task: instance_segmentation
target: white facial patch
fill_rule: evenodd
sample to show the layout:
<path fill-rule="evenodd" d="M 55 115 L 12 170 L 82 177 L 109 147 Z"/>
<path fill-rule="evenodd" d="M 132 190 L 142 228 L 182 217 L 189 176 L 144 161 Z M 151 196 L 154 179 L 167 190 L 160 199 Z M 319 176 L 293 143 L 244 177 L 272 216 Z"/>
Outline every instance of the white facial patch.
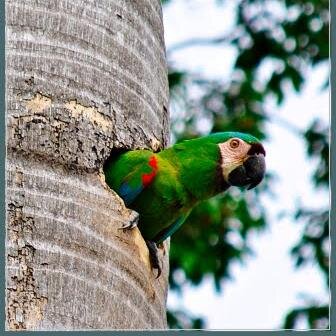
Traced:
<path fill-rule="evenodd" d="M 251 147 L 249 144 L 239 139 L 239 146 L 236 148 L 231 148 L 230 143 L 231 139 L 223 143 L 219 144 L 220 152 L 222 161 L 221 163 L 222 173 L 225 181 L 228 181 L 228 176 L 234 169 L 243 164 L 247 157 L 247 153 Z"/>

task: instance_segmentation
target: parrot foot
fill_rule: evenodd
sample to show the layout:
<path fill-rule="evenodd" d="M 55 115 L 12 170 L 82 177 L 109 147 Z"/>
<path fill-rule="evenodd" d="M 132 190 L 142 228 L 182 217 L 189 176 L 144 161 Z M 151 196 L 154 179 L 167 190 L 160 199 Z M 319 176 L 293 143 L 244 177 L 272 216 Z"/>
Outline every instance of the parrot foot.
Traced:
<path fill-rule="evenodd" d="M 124 222 L 122 226 L 118 229 L 126 230 L 129 230 L 135 228 L 137 226 L 139 218 L 139 214 L 135 211 L 132 211 L 130 218 L 131 219 L 127 222 Z"/>
<path fill-rule="evenodd" d="M 145 241 L 149 251 L 149 255 L 150 259 L 151 267 L 158 270 L 157 273 L 156 279 L 159 278 L 162 272 L 162 268 L 158 257 L 158 249 L 156 243 L 151 241 L 145 240 L 147 241 Z"/>

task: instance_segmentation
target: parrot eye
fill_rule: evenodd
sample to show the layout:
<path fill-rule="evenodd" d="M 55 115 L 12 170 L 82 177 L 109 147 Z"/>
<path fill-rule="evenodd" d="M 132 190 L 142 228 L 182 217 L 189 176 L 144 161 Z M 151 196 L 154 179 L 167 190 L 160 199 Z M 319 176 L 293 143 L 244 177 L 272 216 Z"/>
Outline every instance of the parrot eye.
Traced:
<path fill-rule="evenodd" d="M 238 139 L 232 139 L 230 142 L 230 147 L 233 149 L 235 149 L 239 147 L 240 143 Z"/>

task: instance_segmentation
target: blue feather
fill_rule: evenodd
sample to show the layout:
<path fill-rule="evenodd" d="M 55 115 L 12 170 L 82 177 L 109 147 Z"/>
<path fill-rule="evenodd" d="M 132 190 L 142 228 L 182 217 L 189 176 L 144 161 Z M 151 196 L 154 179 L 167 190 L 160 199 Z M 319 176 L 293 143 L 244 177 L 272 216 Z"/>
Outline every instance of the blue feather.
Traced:
<path fill-rule="evenodd" d="M 130 187 L 128 183 L 126 182 L 124 182 L 120 187 L 119 192 L 118 192 L 124 201 L 125 205 L 127 206 L 131 204 L 141 192 L 143 190 L 143 186 L 141 184 L 139 187 L 135 188 Z"/>

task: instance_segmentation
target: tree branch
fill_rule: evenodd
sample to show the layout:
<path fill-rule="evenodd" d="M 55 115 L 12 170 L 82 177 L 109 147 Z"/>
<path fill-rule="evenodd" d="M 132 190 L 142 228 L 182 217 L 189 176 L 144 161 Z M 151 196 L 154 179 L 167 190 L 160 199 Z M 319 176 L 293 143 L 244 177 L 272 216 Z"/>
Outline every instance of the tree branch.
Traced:
<path fill-rule="evenodd" d="M 168 49 L 167 52 L 168 55 L 179 50 L 191 47 L 198 46 L 214 45 L 224 43 L 228 44 L 232 42 L 236 37 L 236 36 L 229 34 L 228 35 L 220 36 L 212 38 L 208 37 L 204 38 L 193 38 L 180 42 L 177 43 Z"/>

